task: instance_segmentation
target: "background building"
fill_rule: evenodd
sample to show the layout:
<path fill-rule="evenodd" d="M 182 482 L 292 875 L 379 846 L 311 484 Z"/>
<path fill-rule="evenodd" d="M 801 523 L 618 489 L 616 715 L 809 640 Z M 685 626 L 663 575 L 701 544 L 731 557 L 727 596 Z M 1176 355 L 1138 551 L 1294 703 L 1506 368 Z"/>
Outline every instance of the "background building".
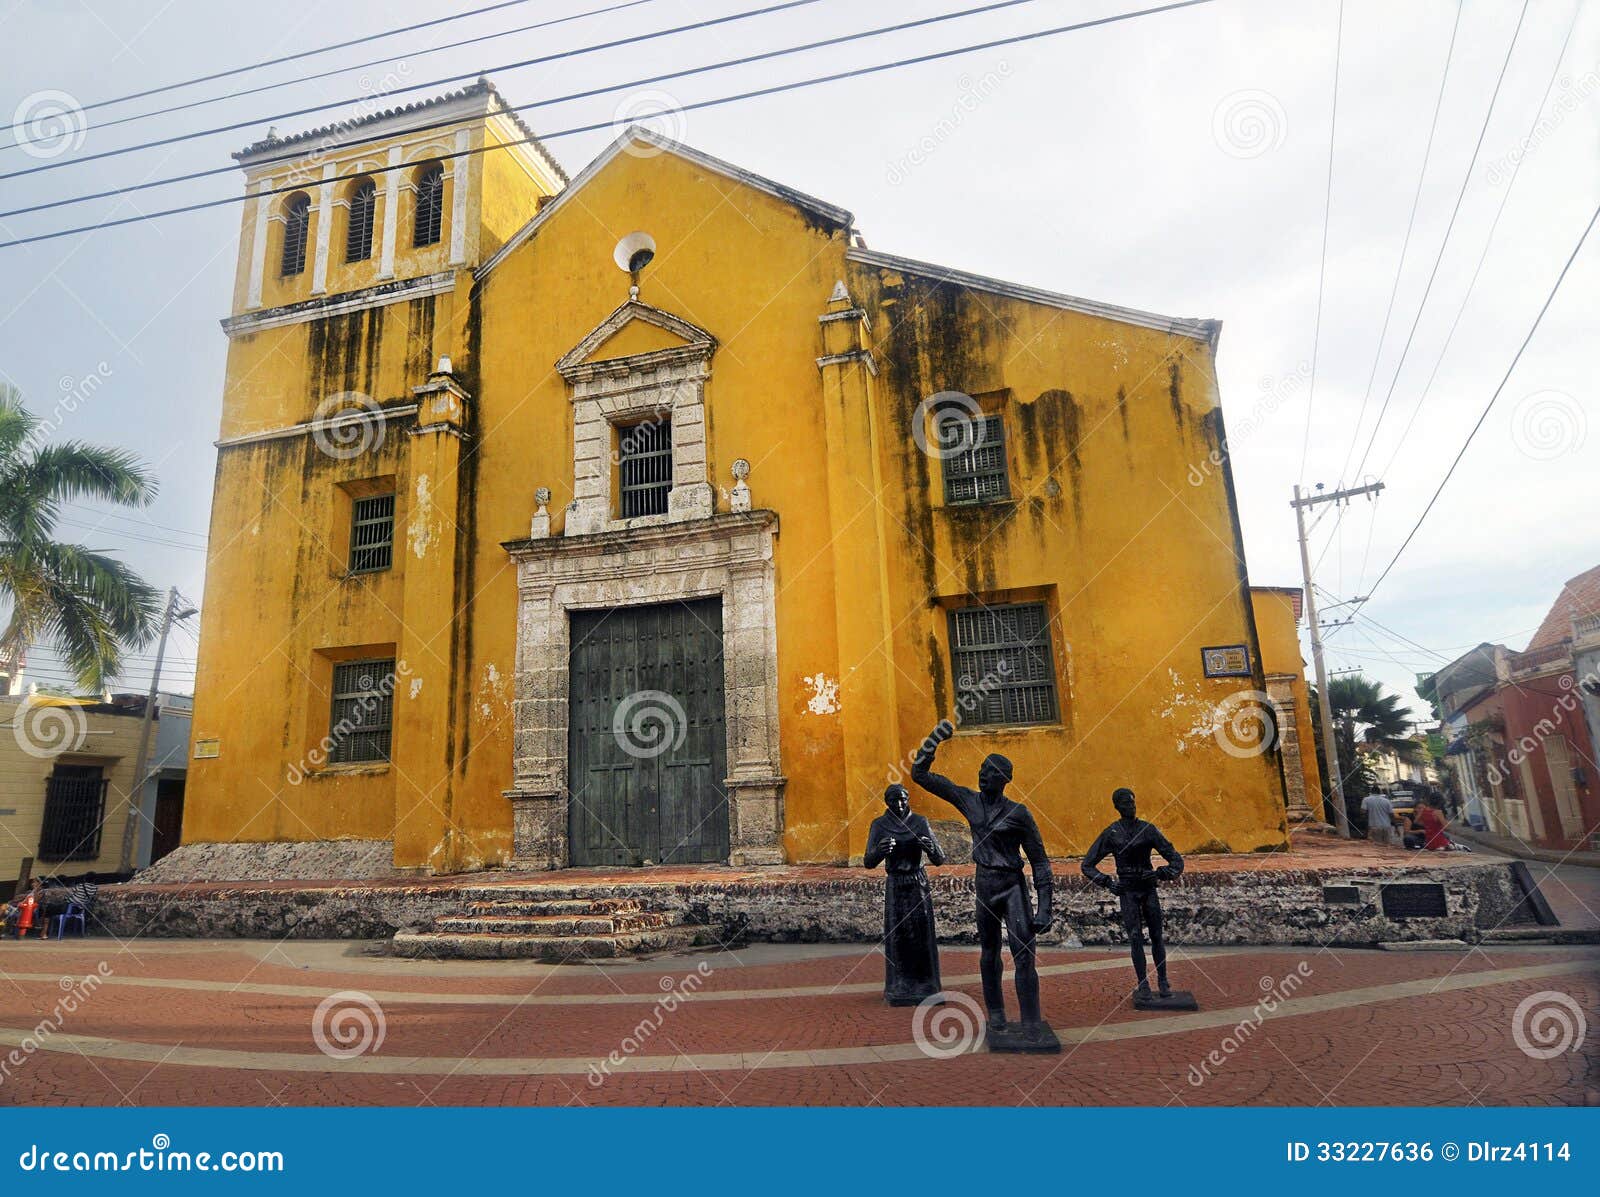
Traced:
<path fill-rule="evenodd" d="M 1499 645 L 1483 644 L 1439 670 L 1426 681 L 1453 736 L 1447 761 L 1468 802 L 1481 803 L 1488 829 L 1547 847 L 1570 849 L 1592 848 L 1600 835 L 1600 793 L 1595 746 L 1600 646 L 1600 570 L 1599 566 L 1567 581 L 1524 651 L 1516 652 Z"/>
<path fill-rule="evenodd" d="M 189 697 L 159 694 L 152 731 L 150 756 L 136 816 L 130 820 L 128 797 L 133 790 L 145 695 L 117 695 L 109 702 L 52 697 L 40 694 L 0 698 L 0 815 L 0 893 L 10 896 L 27 860 L 33 875 L 115 874 L 122 870 L 124 840 L 131 832 L 134 842 L 128 856 L 129 868 L 142 868 L 177 846 L 183 811 L 190 721 Z"/>
<path fill-rule="evenodd" d="M 1250 593 L 1260 643 L 1265 682 L 1274 707 L 1284 771 L 1288 808 L 1292 817 L 1301 806 L 1310 818 L 1330 823 L 1323 795 L 1313 720 L 1318 716 L 1312 711 L 1298 631 L 1303 609 L 1302 588 L 1253 586 Z"/>

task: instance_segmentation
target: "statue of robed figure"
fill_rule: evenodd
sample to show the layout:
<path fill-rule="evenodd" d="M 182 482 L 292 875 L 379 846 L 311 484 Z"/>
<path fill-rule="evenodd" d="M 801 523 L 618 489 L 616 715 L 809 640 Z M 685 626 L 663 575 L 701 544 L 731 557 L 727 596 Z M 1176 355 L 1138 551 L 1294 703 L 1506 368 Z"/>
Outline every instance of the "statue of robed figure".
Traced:
<path fill-rule="evenodd" d="M 1183 858 L 1156 826 L 1138 818 L 1134 791 L 1118 787 L 1111 799 L 1120 817 L 1101 832 L 1081 864 L 1085 877 L 1118 897 L 1137 982 L 1133 995 L 1134 1008 L 1153 1010 L 1198 1010 L 1192 991 L 1170 989 L 1161 908 L 1157 885 L 1177 879 L 1185 868 Z M 1157 974 L 1157 993 L 1152 993 L 1148 982 L 1144 940 L 1147 930 Z M 1107 875 L 1096 866 L 1107 856 L 1115 858 L 1116 876 Z M 1153 866 L 1152 853 L 1158 853 L 1165 863 Z"/>
<path fill-rule="evenodd" d="M 944 864 L 945 856 L 926 818 L 911 811 L 908 791 L 903 785 L 889 785 L 884 794 L 885 812 L 870 825 L 863 863 L 868 869 L 883 864 L 886 870 L 883 949 L 885 960 L 885 1001 L 892 1006 L 916 1005 L 941 993 L 941 986 L 932 897 L 923 863 L 924 857 L 934 865 Z"/>
<path fill-rule="evenodd" d="M 968 789 L 930 770 L 938 747 L 955 733 L 953 725 L 945 719 L 932 731 L 913 757 L 911 777 L 920 787 L 956 807 L 972 828 L 972 858 L 975 864 L 976 914 L 982 984 L 987 1016 L 986 1042 L 991 1052 L 1060 1052 L 1059 1039 L 1041 1016 L 1035 938 L 1052 925 L 1053 872 L 1037 826 L 1028 808 L 1008 798 L 1004 791 L 1014 775 L 1011 761 L 999 754 L 989 754 L 980 765 L 977 790 Z M 1022 1025 L 1014 1027 L 1007 1023 L 1002 986 L 1001 934 L 1009 940 Z M 1036 912 L 1030 902 L 1023 867 L 1024 855 L 1028 861 L 1038 899 Z"/>

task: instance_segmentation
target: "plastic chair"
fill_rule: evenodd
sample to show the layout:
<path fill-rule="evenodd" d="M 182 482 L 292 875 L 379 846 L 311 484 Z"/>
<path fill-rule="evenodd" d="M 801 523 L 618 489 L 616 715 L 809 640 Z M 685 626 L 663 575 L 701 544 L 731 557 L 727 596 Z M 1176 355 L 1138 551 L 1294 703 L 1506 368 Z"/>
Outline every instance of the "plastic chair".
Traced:
<path fill-rule="evenodd" d="M 69 903 L 66 911 L 56 917 L 56 939 L 64 938 L 66 927 L 69 921 L 75 921 L 78 928 L 78 934 L 82 936 L 86 935 L 85 922 L 85 911 L 75 903 Z"/>

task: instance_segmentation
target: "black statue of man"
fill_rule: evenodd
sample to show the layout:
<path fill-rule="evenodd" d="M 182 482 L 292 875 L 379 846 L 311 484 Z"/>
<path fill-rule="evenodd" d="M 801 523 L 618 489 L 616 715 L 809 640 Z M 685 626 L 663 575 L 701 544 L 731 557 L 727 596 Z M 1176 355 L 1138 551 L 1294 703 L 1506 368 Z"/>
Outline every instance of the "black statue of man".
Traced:
<path fill-rule="evenodd" d="M 1059 1052 L 1059 1040 L 1041 1017 L 1035 938 L 1052 925 L 1053 877 L 1042 839 L 1033 817 L 1025 807 L 1005 797 L 1004 789 L 1014 776 L 1010 760 L 992 753 L 980 765 L 977 792 L 930 771 L 938 745 L 954 735 L 953 725 L 946 719 L 933 730 L 914 756 L 910 777 L 922 788 L 956 807 L 972 828 L 972 856 L 976 869 L 976 921 L 981 953 L 980 967 L 988 1024 L 988 1043 L 991 1051 Z M 1002 984 L 1001 929 L 1006 930 L 1012 955 L 1021 1022 L 1020 1032 L 1007 1025 Z M 1039 900 L 1037 912 L 1032 909 L 1023 873 L 1022 856 L 1026 854 Z"/>
<path fill-rule="evenodd" d="M 945 856 L 925 817 L 911 812 L 908 790 L 897 783 L 884 790 L 885 813 L 872 822 L 868 835 L 863 864 L 870 869 L 883 863 L 886 869 L 884 938 L 885 974 L 885 1001 L 892 1006 L 918 1005 L 942 992 L 932 896 L 923 863 L 924 856 L 935 865 L 944 864 Z"/>
<path fill-rule="evenodd" d="M 1196 1008 L 1192 995 L 1186 991 L 1174 992 L 1169 985 L 1158 883 L 1175 879 L 1183 872 L 1184 860 L 1155 825 L 1137 818 L 1135 793 L 1129 788 L 1117 788 L 1111 799 L 1120 816 L 1099 835 L 1081 865 L 1085 877 L 1120 897 L 1122 922 L 1129 938 L 1131 956 L 1137 979 L 1134 1006 L 1155 1009 Z M 1159 999 L 1149 990 L 1143 936 L 1147 928 L 1156 969 Z M 1109 876 L 1096 867 L 1108 854 L 1116 860 L 1116 877 Z M 1160 854 L 1166 863 L 1152 867 L 1152 851 Z"/>

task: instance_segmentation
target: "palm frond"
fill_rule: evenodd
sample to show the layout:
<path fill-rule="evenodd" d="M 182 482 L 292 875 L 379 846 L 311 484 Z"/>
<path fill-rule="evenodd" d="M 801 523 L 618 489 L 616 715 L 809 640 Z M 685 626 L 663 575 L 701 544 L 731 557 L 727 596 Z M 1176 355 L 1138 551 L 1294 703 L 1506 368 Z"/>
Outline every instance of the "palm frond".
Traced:
<path fill-rule="evenodd" d="M 19 470 L 37 480 L 35 491 L 55 501 L 88 499 L 130 506 L 147 506 L 154 498 L 158 490 L 154 477 L 135 455 L 125 450 L 105 448 L 73 441 L 41 446 Z"/>
<path fill-rule="evenodd" d="M 0 463 L 8 462 L 35 432 L 41 422 L 24 405 L 21 393 L 13 384 L 0 382 Z"/>

